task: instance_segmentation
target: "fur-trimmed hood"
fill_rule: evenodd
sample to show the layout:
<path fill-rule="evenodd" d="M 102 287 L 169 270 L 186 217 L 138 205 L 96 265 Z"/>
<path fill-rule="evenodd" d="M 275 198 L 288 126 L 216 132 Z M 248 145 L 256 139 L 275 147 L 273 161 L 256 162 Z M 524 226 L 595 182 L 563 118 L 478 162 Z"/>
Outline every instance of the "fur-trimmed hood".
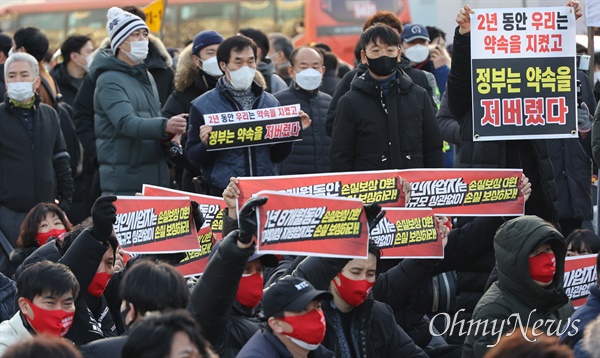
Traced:
<path fill-rule="evenodd" d="M 199 72 L 199 70 L 196 66 L 192 58 L 191 50 L 193 44 L 190 44 L 181 51 L 179 55 L 176 69 L 175 80 L 175 87 L 176 91 L 182 92 L 189 87 L 194 84 L 194 81 Z"/>

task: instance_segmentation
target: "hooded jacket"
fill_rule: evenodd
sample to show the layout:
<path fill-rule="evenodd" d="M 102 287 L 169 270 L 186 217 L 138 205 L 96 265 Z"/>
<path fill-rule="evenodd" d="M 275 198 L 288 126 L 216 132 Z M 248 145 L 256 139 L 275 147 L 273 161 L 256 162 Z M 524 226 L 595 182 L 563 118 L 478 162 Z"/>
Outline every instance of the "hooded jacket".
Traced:
<path fill-rule="evenodd" d="M 257 69 L 262 75 L 264 77 L 266 84 L 265 90 L 270 93 L 274 94 L 280 91 L 285 90 L 288 86 L 284 80 L 279 76 L 275 72 L 275 66 L 273 62 L 269 59 L 265 58 L 258 64 Z"/>
<path fill-rule="evenodd" d="M 97 154 L 102 192 L 120 195 L 132 195 L 140 191 L 144 183 L 168 187 L 170 183 L 170 179 L 165 150 L 161 140 L 169 138 L 165 132 L 167 119 L 162 117 L 156 85 L 143 62 L 135 66 L 131 66 L 113 56 L 110 52 L 101 50 L 95 57 L 90 70 L 91 77 L 96 80 L 96 88 L 94 96 L 94 120 Z"/>
<path fill-rule="evenodd" d="M 50 74 L 55 81 L 59 88 L 60 92 L 62 96 L 62 101 L 72 106 L 76 95 L 82 82 L 82 78 L 79 82 L 78 80 L 70 76 L 68 72 L 66 63 L 62 62 L 50 70 Z"/>
<path fill-rule="evenodd" d="M 380 81 L 373 79 L 367 71 L 352 81 L 352 90 L 344 95 L 338 103 L 332 136 L 330 160 L 331 158 L 331 171 L 352 171 L 419 168 L 443 168 L 442 149 L 442 137 L 435 117 L 434 108 L 429 97 L 424 89 L 415 85 L 409 77 L 401 71 L 396 71 L 396 77 L 392 82 L 387 95 L 383 94 Z"/>
<path fill-rule="evenodd" d="M 564 265 L 566 253 L 566 247 L 563 236 L 551 225 L 538 217 L 528 215 L 508 221 L 499 228 L 494 239 L 494 245 L 497 264 L 498 279 L 483 296 L 474 310 L 473 323 L 464 344 L 462 357 L 483 357 L 489 348 L 502 336 L 514 331 L 519 334 L 521 329 L 535 325 L 536 329 L 550 335 L 558 336 L 571 326 L 570 317 L 574 309 L 563 288 Z M 537 247 L 546 241 L 551 247 L 556 259 L 556 270 L 553 281 L 548 287 L 539 286 L 531 279 L 529 267 L 529 254 Z M 487 322 L 488 331 L 482 327 Z"/>

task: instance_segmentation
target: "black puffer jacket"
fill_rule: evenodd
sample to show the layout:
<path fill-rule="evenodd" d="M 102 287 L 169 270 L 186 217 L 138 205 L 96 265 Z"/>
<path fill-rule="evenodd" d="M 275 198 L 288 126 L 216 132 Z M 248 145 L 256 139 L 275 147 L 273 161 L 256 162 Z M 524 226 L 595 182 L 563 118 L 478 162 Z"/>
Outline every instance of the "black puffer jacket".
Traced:
<path fill-rule="evenodd" d="M 64 62 L 51 69 L 50 74 L 57 84 L 59 89 L 62 96 L 62 101 L 72 106 L 75 98 L 77 94 L 81 82 L 74 81 L 74 78 L 69 75 L 66 64 Z"/>
<path fill-rule="evenodd" d="M 0 322 L 8 320 L 16 313 L 15 309 L 16 305 L 15 304 L 17 300 L 16 293 L 16 283 L 12 280 L 5 276 L 4 274 L 0 273 Z"/>
<path fill-rule="evenodd" d="M 351 83 L 353 82 L 354 78 L 361 75 L 367 71 L 367 65 L 361 63 L 356 67 L 345 74 L 337 85 L 333 94 L 331 103 L 327 113 L 326 128 L 327 133 L 330 137 L 332 135 L 333 125 L 338 107 L 337 104 L 342 96 L 351 90 Z M 432 106 L 433 104 L 433 98 L 436 96 L 435 89 L 431 87 L 430 83 L 424 71 L 417 69 L 411 67 L 409 62 L 404 58 L 397 68 L 407 74 L 415 84 L 425 89 L 432 100 Z"/>
<path fill-rule="evenodd" d="M 413 83 L 409 76 L 398 70 L 388 92 L 383 98 L 380 82 L 375 80 L 367 72 L 355 78 L 352 84 L 352 90 L 341 98 L 337 107 L 331 146 L 331 171 L 351 171 L 419 168 L 443 168 L 442 149 L 442 137 L 435 117 L 434 108 L 426 91 Z"/>
<path fill-rule="evenodd" d="M 303 140 L 294 143 L 292 152 L 281 164 L 280 173 L 284 175 L 295 174 L 304 174 L 329 172 L 330 166 L 329 160 L 331 141 L 325 130 L 325 123 L 327 111 L 331 100 L 331 96 L 318 90 L 311 93 L 301 89 L 292 81 L 290 87 L 274 95 L 282 105 L 300 104 L 302 110 L 308 114 L 312 121 L 311 126 L 303 131 Z"/>
<path fill-rule="evenodd" d="M 471 110 L 471 89 L 470 34 L 460 35 L 457 27 L 454 38 L 452 67 L 448 79 L 448 106 L 454 117 L 459 121 L 461 126 L 460 159 L 460 167 L 469 168 L 522 168 L 525 174 L 530 180 L 532 187 L 532 194 L 526 204 L 525 213 L 539 216 L 552 223 L 558 223 L 558 204 L 557 191 L 552 164 L 549 157 L 546 141 L 542 140 L 481 141 L 473 142 L 473 126 Z"/>

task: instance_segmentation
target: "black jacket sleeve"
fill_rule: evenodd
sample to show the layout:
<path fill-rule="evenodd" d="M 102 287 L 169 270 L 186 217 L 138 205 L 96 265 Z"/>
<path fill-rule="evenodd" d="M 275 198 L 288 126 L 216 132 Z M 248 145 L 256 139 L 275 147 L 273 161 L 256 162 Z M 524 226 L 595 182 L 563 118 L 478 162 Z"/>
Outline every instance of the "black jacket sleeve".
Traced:
<path fill-rule="evenodd" d="M 95 81 L 89 76 L 85 76 L 82 84 L 76 95 L 73 105 L 73 122 L 75 126 L 76 133 L 84 149 L 84 166 L 83 170 L 87 173 L 94 173 L 97 167 L 96 146 L 95 142 L 96 138 L 94 126 L 94 105 L 93 101 L 95 86 Z"/>
<path fill-rule="evenodd" d="M 227 324 L 230 314 L 230 310 L 236 299 L 236 293 L 248 259 L 254 252 L 254 247 L 243 249 L 237 246 L 239 231 L 235 230 L 225 237 L 209 262 L 203 274 L 192 291 L 188 308 L 195 317 L 202 328 L 206 337 L 213 345 L 217 351 L 225 351 L 225 339 L 227 332 Z"/>
<path fill-rule="evenodd" d="M 351 83 L 357 71 L 350 71 L 344 75 L 337 85 L 328 109 L 326 117 L 326 121 L 325 126 L 327 134 L 331 137 L 332 136 L 334 120 L 335 120 L 336 114 L 337 105 L 341 97 L 348 92 L 351 88 Z"/>
<path fill-rule="evenodd" d="M 334 130 L 332 136 L 330 152 L 330 166 L 332 172 L 336 172 L 353 171 L 355 164 L 355 156 L 357 125 L 357 120 L 354 119 L 354 107 L 350 98 L 346 96 L 339 101 L 340 105 L 335 114 Z"/>
<path fill-rule="evenodd" d="M 431 277 L 431 273 L 440 260 L 429 260 L 405 259 L 394 267 L 378 276 L 372 291 L 374 298 L 378 301 L 386 303 L 392 307 L 396 307 L 403 302 L 407 302 L 408 298 L 415 294 L 414 290 L 419 287 L 426 280 Z"/>
<path fill-rule="evenodd" d="M 470 32 L 462 36 L 459 32 L 459 27 L 455 29 L 452 59 L 452 67 L 449 74 L 447 84 L 448 102 L 449 108 L 455 119 L 461 119 L 464 115 L 470 111 L 472 99 L 471 92 L 471 67 Z"/>
<path fill-rule="evenodd" d="M 454 118 L 449 108 L 448 103 L 448 95 L 446 90 L 442 96 L 439 110 L 437 112 L 436 117 L 442 136 L 443 140 L 449 143 L 459 145 L 461 140 L 460 131 L 460 125 L 458 121 Z"/>
<path fill-rule="evenodd" d="M 331 281 L 345 266 L 351 259 L 324 258 L 318 257 L 308 257 L 300 263 L 292 273 L 292 276 L 303 278 L 310 282 L 317 290 L 328 290 Z"/>
<path fill-rule="evenodd" d="M 200 133 L 200 126 L 205 124 L 203 115 L 195 106 L 191 106 L 190 110 L 188 138 L 185 149 L 185 154 L 190 162 L 196 166 L 207 165 L 213 162 L 214 156 L 214 152 L 207 151 L 206 147 L 199 137 Z"/>
<path fill-rule="evenodd" d="M 107 241 L 102 242 L 92 235 L 89 229 L 86 229 L 75 239 L 73 243 L 58 262 L 64 264 L 69 267 L 77 279 L 80 285 L 80 290 L 85 291 L 92 281 L 104 255 L 110 246 Z M 83 296 L 82 295 L 81 291 L 78 299 Z"/>
<path fill-rule="evenodd" d="M 229 208 L 224 208 L 223 211 L 223 220 L 222 237 L 226 237 L 230 233 L 235 230 L 238 229 L 238 224 L 237 220 L 230 218 L 228 214 L 229 212 Z"/>
<path fill-rule="evenodd" d="M 71 170 L 70 158 L 60 126 L 58 116 L 55 119 L 58 127 L 57 136 L 55 140 L 53 156 L 53 165 L 57 181 L 58 193 L 62 201 L 65 200 L 72 202 L 73 198 L 74 188 L 73 178 Z"/>
<path fill-rule="evenodd" d="M 424 127 L 423 132 L 423 144 L 424 166 L 427 168 L 443 168 L 443 155 L 442 151 L 443 141 L 439 126 L 436 119 L 436 116 L 432 102 L 429 96 L 424 96 L 425 103 L 423 107 L 423 123 Z"/>

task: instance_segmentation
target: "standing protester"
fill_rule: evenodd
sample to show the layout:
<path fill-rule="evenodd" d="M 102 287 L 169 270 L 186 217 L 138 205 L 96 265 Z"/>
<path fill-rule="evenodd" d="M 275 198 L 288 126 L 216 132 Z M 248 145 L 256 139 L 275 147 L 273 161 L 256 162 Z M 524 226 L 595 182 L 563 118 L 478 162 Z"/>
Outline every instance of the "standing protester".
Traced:
<path fill-rule="evenodd" d="M 269 43 L 269 51 L 267 56 L 273 63 L 276 70 L 276 74 L 282 78 L 286 83 L 289 86 L 291 82 L 291 78 L 288 69 L 290 65 L 290 57 L 291 53 L 294 49 L 294 45 L 289 37 L 280 33 L 271 33 L 268 35 Z"/>
<path fill-rule="evenodd" d="M 269 53 L 270 47 L 269 41 L 265 33 L 260 30 L 251 28 L 244 28 L 239 31 L 239 34 L 247 37 L 253 40 L 257 47 L 256 61 L 257 65 L 257 70 L 261 73 L 265 80 L 266 84 L 265 90 L 270 93 L 274 94 L 282 90 L 286 89 L 288 85 L 286 83 L 281 77 L 277 75 L 275 65 L 271 59 L 266 55 Z"/>
<path fill-rule="evenodd" d="M 143 62 L 148 53 L 148 27 L 140 18 L 115 7 L 108 10 L 107 29 L 109 33 L 112 53 L 107 50 L 100 50 L 94 59 L 90 73 L 96 80 L 96 90 L 94 96 L 96 146 L 99 165 L 100 185 L 103 193 L 112 193 L 120 195 L 132 195 L 141 190 L 144 183 L 169 187 L 170 180 L 165 148 L 162 142 L 186 131 L 186 120 L 181 116 L 174 116 L 169 119 L 162 117 L 156 84 Z"/>
<path fill-rule="evenodd" d="M 319 90 L 325 69 L 323 55 L 315 49 L 308 47 L 301 47 L 292 51 L 290 55 L 290 65 L 288 69 L 289 75 L 292 80 L 290 87 L 274 95 L 282 105 L 300 104 L 300 108 L 312 118 L 311 126 L 303 131 L 303 137 L 301 141 L 295 142 L 291 153 L 281 164 L 281 174 L 304 174 L 329 172 L 329 157 L 331 140 L 325 131 L 325 123 L 327 111 L 332 97 Z"/>
<path fill-rule="evenodd" d="M 65 265 L 44 261 L 26 268 L 17 280 L 18 300 L 18 312 L 9 320 L 0 323 L 0 355 L 1 357 L 9 346 L 38 334 L 44 334 L 62 337 L 69 331 L 73 323 L 73 317 L 75 313 L 75 300 L 77 299 L 80 287 L 75 275 Z"/>
<path fill-rule="evenodd" d="M 354 78 L 351 91 L 342 96 L 338 104 L 333 125 L 331 148 L 331 171 L 350 171 L 417 168 L 439 168 L 443 166 L 442 157 L 442 138 L 435 116 L 434 108 L 426 91 L 412 82 L 398 67 L 397 59 L 400 40 L 397 33 L 389 26 L 379 23 L 368 28 L 360 37 L 362 63 L 368 66 L 368 71 Z"/>
<path fill-rule="evenodd" d="M 84 76 L 86 75 L 93 58 L 94 47 L 89 36 L 77 35 L 72 35 L 64 41 L 60 49 L 63 62 L 54 67 L 50 72 L 50 74 L 56 82 L 62 95 L 62 100 L 72 106 L 76 95 L 83 81 Z"/>
<path fill-rule="evenodd" d="M 15 53 L 6 61 L 4 70 L 7 87 L 7 94 L 4 103 L 0 104 L 1 119 L 0 124 L 0 173 L 19 173 L 19 175 L 4 175 L 0 197 L 0 230 L 8 240 L 9 245 L 14 247 L 18 237 L 21 223 L 29 210 L 39 203 L 46 201 L 52 202 L 56 199 L 68 203 L 72 202 L 73 186 L 68 154 L 61 130 L 57 113 L 51 107 L 41 103 L 39 97 L 34 94 L 40 85 L 38 61 L 28 53 Z M 8 264 L 8 251 L 5 258 L 0 255 L 0 270 L 8 276 L 12 274 Z"/>
<path fill-rule="evenodd" d="M 328 304 L 333 297 L 330 292 L 317 290 L 307 281 L 293 276 L 284 276 L 264 290 L 263 302 L 264 314 L 267 321 L 266 328 L 254 334 L 239 353 L 237 358 L 247 358 L 262 357 L 266 358 L 303 357 L 319 358 L 324 357 L 333 357 L 333 353 L 320 345 L 325 335 L 326 327 L 325 318 L 321 306 L 322 299 L 324 304 Z"/>
<path fill-rule="evenodd" d="M 12 47 L 12 38 L 5 34 L 0 33 L 0 100 L 3 100 L 6 92 L 6 87 L 4 81 L 5 80 L 4 75 L 4 66 L 5 62 L 9 55 L 9 53 Z"/>

